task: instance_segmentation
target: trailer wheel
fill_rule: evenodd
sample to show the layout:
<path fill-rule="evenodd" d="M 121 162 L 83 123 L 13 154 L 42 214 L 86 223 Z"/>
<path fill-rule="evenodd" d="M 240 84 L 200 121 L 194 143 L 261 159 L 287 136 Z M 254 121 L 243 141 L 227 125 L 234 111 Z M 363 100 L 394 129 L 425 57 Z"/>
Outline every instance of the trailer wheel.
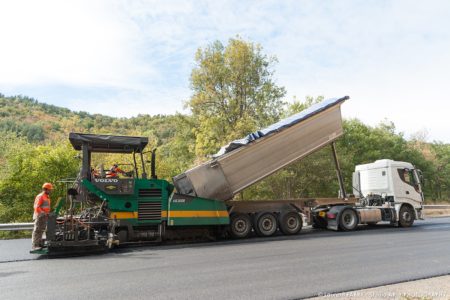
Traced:
<path fill-rule="evenodd" d="M 358 224 L 358 218 L 355 210 L 348 208 L 342 211 L 339 218 L 339 226 L 341 230 L 346 231 L 350 231 L 355 230 Z"/>
<path fill-rule="evenodd" d="M 278 219 L 280 231 L 284 234 L 287 235 L 292 235 L 296 234 L 302 229 L 302 225 L 303 225 L 301 216 L 297 212 L 293 211 L 287 211 L 289 212 L 284 212 L 280 214 Z"/>
<path fill-rule="evenodd" d="M 273 213 L 267 212 L 261 212 L 256 215 L 255 220 L 255 230 L 258 235 L 262 237 L 267 237 L 273 235 L 277 230 L 277 220 Z"/>
<path fill-rule="evenodd" d="M 415 217 L 414 212 L 412 207 L 408 205 L 403 205 L 400 210 L 399 215 L 399 223 L 400 227 L 410 227 L 413 225 Z"/>
<path fill-rule="evenodd" d="M 237 239 L 244 238 L 248 237 L 251 232 L 252 228 L 252 223 L 250 218 L 247 214 L 239 213 L 237 214 L 233 214 L 231 215 L 230 228 L 230 232 L 232 237 Z"/>

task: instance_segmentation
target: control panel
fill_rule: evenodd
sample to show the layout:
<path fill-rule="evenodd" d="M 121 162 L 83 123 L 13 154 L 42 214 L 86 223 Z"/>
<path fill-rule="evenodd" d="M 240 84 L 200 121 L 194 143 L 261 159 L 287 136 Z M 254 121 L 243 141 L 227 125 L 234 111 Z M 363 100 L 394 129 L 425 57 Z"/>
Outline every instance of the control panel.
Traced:
<path fill-rule="evenodd" d="M 115 195 L 129 195 L 134 193 L 134 179 L 102 178 L 95 178 L 92 182 L 95 186 L 104 192 L 108 194 Z"/>

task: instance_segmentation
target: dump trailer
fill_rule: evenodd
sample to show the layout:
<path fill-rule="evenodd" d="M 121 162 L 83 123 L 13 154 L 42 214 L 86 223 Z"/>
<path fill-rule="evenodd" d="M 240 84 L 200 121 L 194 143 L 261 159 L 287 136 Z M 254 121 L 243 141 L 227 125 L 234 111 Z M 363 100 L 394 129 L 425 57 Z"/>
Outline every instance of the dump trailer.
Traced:
<path fill-rule="evenodd" d="M 326 100 L 288 118 L 226 145 L 209 161 L 175 176 L 171 182 L 156 177 L 155 150 L 145 150 L 149 140 L 144 137 L 119 136 L 70 133 L 69 138 L 73 148 L 81 152 L 81 169 L 77 178 L 68 184 L 67 197 L 59 202 L 54 212 L 49 216 L 46 237 L 42 249 L 33 253 L 55 255 L 88 251 L 102 251 L 118 245 L 145 242 L 162 242 L 166 240 L 195 239 L 214 239 L 218 237 L 246 238 L 253 234 L 261 236 L 270 236 L 278 232 L 287 235 L 297 234 L 304 224 L 336 230 L 353 230 L 359 224 L 374 224 L 381 221 L 388 221 L 395 225 L 411 226 L 414 220 L 422 217 L 421 175 L 411 164 L 386 160 L 370 165 L 357 166 L 353 177 L 354 197 L 345 192 L 334 143 L 343 133 L 340 107 L 349 97 L 343 97 Z M 332 198 L 282 199 L 267 201 L 236 201 L 232 198 L 239 192 L 284 167 L 326 146 L 332 151 L 340 189 L 340 197 Z M 92 158 L 93 153 L 117 153 L 131 155 L 131 169 L 119 176 L 105 172 L 104 167 L 94 168 Z M 150 154 L 152 164 L 147 167 L 147 158 Z"/>
<path fill-rule="evenodd" d="M 182 194 L 222 200 L 232 199 L 234 195 L 284 167 L 331 143 L 343 134 L 340 105 L 349 97 L 343 97 L 324 101 L 301 112 L 261 130 L 251 134 L 243 139 L 234 141 L 221 149 L 214 159 L 174 177 L 173 181 L 178 192 Z"/>

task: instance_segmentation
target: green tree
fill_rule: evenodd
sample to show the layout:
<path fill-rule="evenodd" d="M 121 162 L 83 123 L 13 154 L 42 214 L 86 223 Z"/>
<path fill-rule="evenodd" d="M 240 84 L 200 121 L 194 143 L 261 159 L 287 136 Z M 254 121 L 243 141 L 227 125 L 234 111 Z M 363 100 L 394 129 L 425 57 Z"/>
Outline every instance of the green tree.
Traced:
<path fill-rule="evenodd" d="M 431 157 L 432 164 L 431 168 L 427 170 L 429 172 L 424 172 L 425 180 L 425 186 L 427 191 L 429 191 L 429 196 L 434 200 L 450 200 L 450 144 L 447 144 L 435 142 L 436 143 L 431 144 L 431 151 L 432 159 Z"/>
<path fill-rule="evenodd" d="M 284 117 L 288 117 L 292 115 L 300 112 L 310 107 L 311 105 L 316 104 L 324 100 L 324 96 L 319 96 L 315 98 L 312 96 L 306 96 L 305 100 L 303 101 L 299 101 L 295 96 L 293 102 L 288 104 L 284 114 Z"/>
<path fill-rule="evenodd" d="M 79 161 L 74 158 L 76 152 L 67 142 L 57 145 L 35 146 L 31 144 L 20 142 L 19 139 L 18 143 L 10 145 L 8 151 L 5 156 L 5 164 L 3 167 L 4 176 L 0 179 L 0 223 L 4 223 L 22 221 L 30 221 L 32 216 L 34 198 L 39 193 L 44 182 L 51 182 L 55 184 L 56 188 L 52 196 L 53 201 L 52 206 L 55 204 L 57 199 L 65 195 L 64 185 L 57 182 L 61 179 L 71 177 L 75 177 L 79 168 Z"/>
<path fill-rule="evenodd" d="M 274 73 L 272 67 L 276 61 L 276 57 L 270 57 L 262 53 L 262 47 L 258 44 L 245 41 L 240 38 L 229 39 L 228 45 L 224 46 L 221 42 L 217 41 L 204 48 L 198 49 L 195 58 L 196 65 L 191 74 L 191 85 L 193 93 L 187 104 L 199 124 L 195 131 L 196 139 L 196 154 L 202 156 L 216 152 L 226 141 L 241 137 L 257 129 L 272 123 L 278 120 L 283 111 L 284 103 L 282 99 L 286 93 L 284 88 L 277 86 L 272 77 Z"/>

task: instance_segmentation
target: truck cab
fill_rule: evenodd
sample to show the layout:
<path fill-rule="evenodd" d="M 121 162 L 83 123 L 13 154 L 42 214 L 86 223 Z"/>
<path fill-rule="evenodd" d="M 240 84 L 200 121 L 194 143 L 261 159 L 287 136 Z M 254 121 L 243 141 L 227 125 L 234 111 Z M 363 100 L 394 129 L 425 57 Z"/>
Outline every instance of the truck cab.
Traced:
<path fill-rule="evenodd" d="M 357 165 L 353 174 L 353 192 L 360 200 L 361 206 L 374 206 L 391 207 L 395 208 L 398 221 L 401 207 L 407 205 L 411 207 L 414 214 L 414 219 L 423 219 L 422 208 L 424 199 L 422 189 L 422 172 L 414 167 L 411 163 L 407 162 L 396 161 L 388 159 L 382 159 L 369 164 Z"/>

